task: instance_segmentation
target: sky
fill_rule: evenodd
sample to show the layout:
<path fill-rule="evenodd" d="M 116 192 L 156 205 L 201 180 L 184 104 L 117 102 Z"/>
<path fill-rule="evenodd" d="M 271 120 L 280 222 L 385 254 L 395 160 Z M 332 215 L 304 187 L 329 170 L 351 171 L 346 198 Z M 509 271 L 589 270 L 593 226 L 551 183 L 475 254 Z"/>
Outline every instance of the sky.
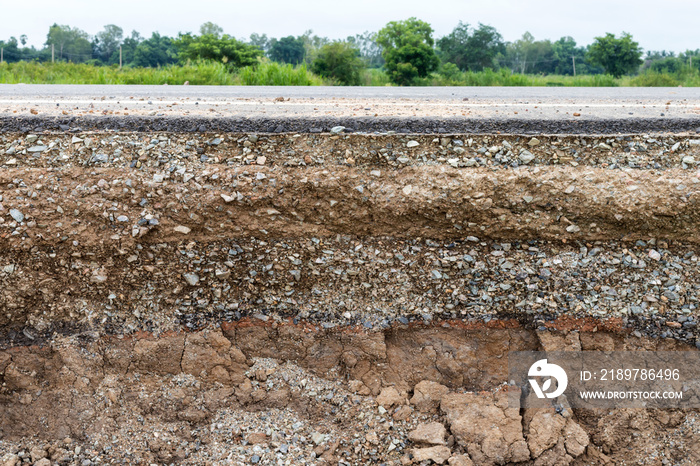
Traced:
<path fill-rule="evenodd" d="M 564 36 L 572 36 L 579 45 L 585 45 L 608 32 L 618 35 L 628 31 L 644 50 L 665 50 L 678 52 L 700 49 L 700 34 L 697 24 L 700 13 L 700 2 L 696 0 L 587 0 L 581 1 L 549 0 L 355 0 L 334 2 L 318 0 L 118 0 L 24 0 L 0 0 L 0 40 L 27 34 L 29 44 L 41 48 L 52 23 L 71 25 L 94 35 L 108 23 L 123 27 L 126 36 L 134 29 L 147 38 L 155 31 L 173 37 L 179 32 L 197 32 L 201 24 L 208 21 L 218 24 L 228 34 L 238 38 L 247 38 L 252 33 L 265 33 L 270 37 L 298 36 L 310 29 L 317 35 L 339 40 L 366 31 L 378 31 L 389 21 L 402 20 L 414 16 L 431 24 L 437 38 L 449 34 L 459 21 L 475 25 L 482 23 L 496 27 L 506 41 L 516 41 L 528 30 L 537 39 L 556 40 Z"/>

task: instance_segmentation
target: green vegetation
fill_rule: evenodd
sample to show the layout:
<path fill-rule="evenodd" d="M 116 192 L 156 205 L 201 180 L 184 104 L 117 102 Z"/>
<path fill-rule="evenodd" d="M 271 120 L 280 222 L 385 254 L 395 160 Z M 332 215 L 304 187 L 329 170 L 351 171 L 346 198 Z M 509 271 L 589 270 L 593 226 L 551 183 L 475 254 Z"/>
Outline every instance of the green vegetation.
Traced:
<path fill-rule="evenodd" d="M 480 23 L 477 29 L 470 28 L 468 24 L 464 24 L 460 21 L 457 27 L 448 35 L 438 40 L 438 45 L 441 55 L 441 59 L 444 64 L 453 63 L 460 70 L 480 71 L 486 68 L 494 68 L 497 56 L 505 54 L 506 46 L 500 34 L 493 27 L 484 25 Z"/>
<path fill-rule="evenodd" d="M 433 31 L 429 24 L 414 18 L 403 21 L 392 21 L 378 32 L 376 40 L 383 49 L 382 55 L 385 61 L 385 67 L 392 82 L 401 85 L 410 85 L 418 78 L 423 78 L 438 67 L 439 63 L 434 47 L 434 41 L 432 37 Z"/>
<path fill-rule="evenodd" d="M 319 52 L 317 57 L 313 62 L 312 71 L 322 77 L 331 79 L 343 85 L 361 85 L 360 74 L 364 66 L 360 56 L 360 51 L 347 42 L 342 42 L 338 41 L 323 46 Z"/>
<path fill-rule="evenodd" d="M 87 64 L 18 62 L 0 64 L 0 84 L 30 83 L 81 84 L 158 84 L 181 85 L 187 82 L 193 85 L 334 85 L 340 82 L 335 78 L 325 78 L 308 70 L 305 65 L 292 66 L 266 61 L 231 72 L 230 68 L 222 63 L 202 61 L 179 65 L 168 65 L 157 68 L 139 67 L 119 68 L 115 66 L 96 66 Z M 556 75 L 525 75 L 512 72 L 505 68 L 495 71 L 489 68 L 482 71 L 459 71 L 454 64 L 449 63 L 427 77 L 415 80 L 414 85 L 425 86 L 534 86 L 605 87 L 627 86 L 646 87 L 700 87 L 700 71 L 687 67 L 676 73 L 661 73 L 651 69 L 632 77 L 615 78 L 610 75 L 590 75 L 578 76 Z M 388 86 L 392 84 L 387 73 L 379 69 L 364 69 L 359 73 L 358 84 L 364 86 Z"/>
<path fill-rule="evenodd" d="M 270 41 L 269 51 L 268 54 L 271 60 L 282 63 L 297 65 L 303 62 L 306 54 L 306 50 L 303 38 L 294 38 L 292 35 L 278 40 L 274 39 Z"/>
<path fill-rule="evenodd" d="M 283 65 L 275 62 L 262 63 L 257 66 L 250 66 L 241 69 L 238 76 L 241 85 L 276 86 L 284 86 L 289 85 L 298 86 L 321 85 L 325 84 L 322 79 L 307 70 L 305 65 L 294 67 L 290 64 Z"/>
<path fill-rule="evenodd" d="M 352 85 L 375 86 L 399 85 L 496 86 L 700 86 L 700 49 L 681 52 L 647 51 L 645 57 L 638 43 L 627 32 L 618 37 L 610 33 L 595 39 L 594 43 L 583 47 L 568 35 L 555 41 L 537 40 L 527 31 L 517 40 L 507 43 L 494 27 L 480 23 L 475 28 L 460 21 L 452 32 L 435 40 L 431 25 L 416 18 L 390 22 L 378 32 L 366 31 L 339 41 L 321 37 L 308 30 L 301 35 L 277 38 L 255 33 L 247 40 L 237 39 L 212 22 L 202 24 L 197 34 L 186 32 L 170 38 L 155 32 L 147 39 L 134 30 L 128 36 L 118 25 L 108 24 L 93 36 L 77 28 L 55 24 L 50 27 L 42 48 L 29 47 L 25 35 L 1 41 L 0 83 L 70 83 L 181 84 L 187 81 L 191 84 L 226 85 Z"/>
<path fill-rule="evenodd" d="M 234 38 L 227 35 L 220 36 L 213 33 L 209 33 L 198 36 L 193 36 L 190 34 L 183 34 L 174 41 L 174 46 L 179 50 L 181 60 L 187 61 L 194 60 L 207 60 L 226 64 L 233 68 L 249 66 L 256 64 L 258 57 L 262 56 L 262 51 L 257 47 L 243 43 Z"/>
<path fill-rule="evenodd" d="M 220 63 L 202 62 L 183 65 L 170 65 L 157 68 L 126 68 L 120 69 L 113 66 L 98 66 L 60 62 L 52 64 L 50 63 L 19 62 L 9 64 L 4 62 L 0 67 L 0 83 L 13 84 L 21 83 L 34 84 L 44 83 L 61 84 L 158 84 L 181 85 L 188 81 L 193 85 L 231 85 L 238 84 L 237 77 L 229 72 L 226 66 Z"/>
<path fill-rule="evenodd" d="M 633 41 L 631 35 L 627 33 L 623 33 L 619 39 L 612 34 L 608 33 L 605 37 L 596 37 L 588 52 L 588 61 L 593 64 L 601 66 L 610 74 L 618 78 L 625 74 L 630 74 L 637 70 L 643 63 L 641 59 L 642 51 L 637 42 Z"/>

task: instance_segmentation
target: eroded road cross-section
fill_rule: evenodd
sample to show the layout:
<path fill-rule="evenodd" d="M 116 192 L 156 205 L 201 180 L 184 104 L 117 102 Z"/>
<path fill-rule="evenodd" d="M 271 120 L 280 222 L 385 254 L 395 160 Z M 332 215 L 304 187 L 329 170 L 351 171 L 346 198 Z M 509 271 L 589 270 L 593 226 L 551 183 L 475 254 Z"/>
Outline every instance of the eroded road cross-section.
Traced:
<path fill-rule="evenodd" d="M 700 415 L 692 409 L 526 409 L 513 404 L 507 356 L 515 351 L 697 351 L 700 286 L 700 138 L 696 101 L 651 103 L 672 116 L 574 116 L 578 101 L 561 103 L 562 115 L 521 116 L 539 104 L 517 102 L 518 111 L 498 102 L 507 118 L 485 113 L 484 98 L 451 99 L 444 119 L 437 105 L 410 115 L 431 97 L 299 98 L 296 116 L 284 113 L 295 100 L 261 95 L 251 97 L 258 107 L 236 107 L 246 97 L 217 101 L 216 116 L 170 94 L 162 98 L 153 89 L 141 104 L 122 105 L 128 96 L 66 102 L 53 95 L 24 102 L 11 91 L 0 112 L 0 459 L 3 464 L 360 464 L 697 464 L 700 460 Z"/>

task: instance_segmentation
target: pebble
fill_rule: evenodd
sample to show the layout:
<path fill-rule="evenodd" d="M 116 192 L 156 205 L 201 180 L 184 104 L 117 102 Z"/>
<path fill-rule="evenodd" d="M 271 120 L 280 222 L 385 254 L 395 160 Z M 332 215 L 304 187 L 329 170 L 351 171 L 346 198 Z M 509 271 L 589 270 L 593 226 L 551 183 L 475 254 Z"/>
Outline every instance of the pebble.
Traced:
<path fill-rule="evenodd" d="M 200 277 L 195 273 L 184 273 L 183 276 L 186 282 L 191 286 L 195 286 L 199 283 L 200 279 Z"/>
<path fill-rule="evenodd" d="M 189 234 L 191 231 L 192 230 L 188 227 L 181 225 L 175 226 L 173 230 L 178 233 L 185 234 Z"/>
<path fill-rule="evenodd" d="M 317 432 L 313 432 L 315 433 L 312 433 L 311 438 L 314 443 L 314 444 L 319 445 L 325 441 L 325 435 L 322 434 Z"/>
<path fill-rule="evenodd" d="M 25 216 L 17 209 L 10 209 L 10 212 L 9 210 L 10 215 L 16 222 L 20 223 L 24 221 Z"/>
<path fill-rule="evenodd" d="M 519 160 L 524 164 L 528 164 L 534 160 L 535 156 L 530 152 L 526 150 L 524 150 L 520 153 L 519 158 Z"/>
<path fill-rule="evenodd" d="M 342 133 L 345 129 L 345 127 L 343 126 L 336 126 L 331 128 L 330 132 L 334 134 L 338 134 Z"/>
<path fill-rule="evenodd" d="M 409 141 L 408 141 L 406 145 L 407 148 L 411 148 L 419 146 L 421 144 L 417 141 L 413 140 Z"/>

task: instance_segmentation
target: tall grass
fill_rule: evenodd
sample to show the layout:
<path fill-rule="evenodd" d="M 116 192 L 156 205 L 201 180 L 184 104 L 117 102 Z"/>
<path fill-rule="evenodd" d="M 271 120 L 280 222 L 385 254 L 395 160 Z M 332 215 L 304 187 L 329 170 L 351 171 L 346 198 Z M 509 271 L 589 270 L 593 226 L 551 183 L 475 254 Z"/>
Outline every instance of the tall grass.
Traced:
<path fill-rule="evenodd" d="M 370 68 L 362 71 L 360 79 L 362 86 L 387 86 L 392 85 L 390 81 L 387 74 L 382 70 L 375 68 Z"/>
<path fill-rule="evenodd" d="M 23 83 L 28 84 L 156 84 L 183 85 L 186 81 L 193 85 L 229 85 L 236 84 L 235 77 L 228 70 L 224 64 L 212 62 L 200 62 L 181 65 L 173 65 L 156 68 L 121 68 L 61 62 L 55 63 L 17 62 L 12 64 L 4 63 L 0 65 L 0 83 L 11 84 Z"/>
<path fill-rule="evenodd" d="M 266 62 L 254 66 L 250 66 L 240 69 L 237 76 L 240 84 L 247 85 L 270 86 L 302 86 L 321 85 L 326 84 L 323 79 L 308 71 L 305 65 L 294 67 L 289 64 L 284 65 L 274 62 Z"/>
<path fill-rule="evenodd" d="M 21 62 L 0 64 L 0 83 L 11 84 L 23 83 L 45 84 L 161 84 L 180 85 L 188 82 L 193 85 L 269 85 L 286 86 L 333 85 L 334 81 L 326 80 L 308 71 L 305 65 L 295 67 L 262 60 L 257 66 L 233 69 L 222 63 L 210 62 L 194 62 L 181 65 L 173 65 L 156 68 L 121 68 L 60 62 L 54 63 Z M 675 73 L 662 73 L 649 70 L 632 77 L 615 78 L 609 75 L 564 76 L 558 75 L 526 75 L 514 73 L 507 69 L 462 72 L 454 67 L 443 67 L 439 72 L 415 81 L 414 85 L 423 86 L 556 86 L 579 87 L 613 87 L 617 86 L 656 87 L 660 86 L 671 87 L 700 87 L 700 71 L 686 66 Z M 367 69 L 362 72 L 361 80 L 362 86 L 391 86 L 387 73 L 378 69 Z"/>
<path fill-rule="evenodd" d="M 468 71 L 464 72 L 451 70 L 446 75 L 441 73 L 434 73 L 429 77 L 418 81 L 418 85 L 449 86 L 539 86 L 572 87 L 611 87 L 620 85 L 617 79 L 607 75 L 564 76 L 560 75 L 525 75 L 512 72 L 505 68 L 495 71 L 488 68 L 480 72 Z"/>

